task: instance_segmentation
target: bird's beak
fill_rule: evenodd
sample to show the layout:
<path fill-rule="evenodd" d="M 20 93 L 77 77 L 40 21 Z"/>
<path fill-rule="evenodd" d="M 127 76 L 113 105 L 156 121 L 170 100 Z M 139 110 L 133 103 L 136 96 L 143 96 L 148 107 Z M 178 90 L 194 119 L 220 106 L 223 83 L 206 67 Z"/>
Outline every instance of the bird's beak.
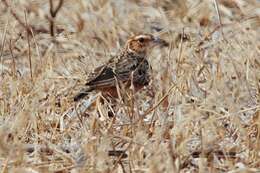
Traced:
<path fill-rule="evenodd" d="M 158 46 L 157 45 L 162 47 L 166 47 L 169 46 L 169 43 L 162 39 L 158 37 L 154 37 L 153 41 L 154 45 L 154 46 Z"/>

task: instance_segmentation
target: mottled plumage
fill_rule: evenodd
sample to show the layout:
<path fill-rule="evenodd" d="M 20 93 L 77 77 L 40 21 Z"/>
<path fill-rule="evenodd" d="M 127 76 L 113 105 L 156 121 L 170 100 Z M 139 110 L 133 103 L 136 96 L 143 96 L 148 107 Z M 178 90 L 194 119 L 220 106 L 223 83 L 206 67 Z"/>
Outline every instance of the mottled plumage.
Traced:
<path fill-rule="evenodd" d="M 148 34 L 140 35 L 130 38 L 127 42 L 123 51 L 117 56 L 112 58 L 105 64 L 98 67 L 89 75 L 86 83 L 86 87 L 77 95 L 73 98 L 76 101 L 84 97 L 89 92 L 93 90 L 99 90 L 103 92 L 111 92 L 111 89 L 116 91 L 116 82 L 117 80 L 123 83 L 130 84 L 131 80 L 131 76 L 133 73 L 133 82 L 134 86 L 138 87 L 138 88 L 149 84 L 150 78 L 150 66 L 147 60 L 147 51 L 153 47 L 158 44 L 165 46 L 168 44 L 165 41 Z"/>

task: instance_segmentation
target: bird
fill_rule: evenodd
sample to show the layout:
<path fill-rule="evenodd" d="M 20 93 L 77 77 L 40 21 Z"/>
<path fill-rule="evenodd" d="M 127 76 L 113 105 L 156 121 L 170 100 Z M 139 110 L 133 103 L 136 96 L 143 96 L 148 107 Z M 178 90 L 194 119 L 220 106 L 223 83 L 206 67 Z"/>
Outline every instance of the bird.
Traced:
<path fill-rule="evenodd" d="M 94 71 L 89 74 L 84 87 L 74 98 L 74 101 L 78 101 L 87 96 L 89 92 L 96 91 L 101 91 L 103 94 L 114 97 L 117 97 L 117 87 L 119 83 L 129 88 L 132 83 L 137 90 L 138 90 L 149 84 L 150 80 L 150 75 L 151 67 L 148 61 L 148 54 L 155 46 L 165 47 L 169 45 L 168 42 L 162 39 L 151 34 L 141 34 L 130 37 L 126 42 L 125 45 L 119 54 L 111 58 L 104 64 L 94 69 Z"/>

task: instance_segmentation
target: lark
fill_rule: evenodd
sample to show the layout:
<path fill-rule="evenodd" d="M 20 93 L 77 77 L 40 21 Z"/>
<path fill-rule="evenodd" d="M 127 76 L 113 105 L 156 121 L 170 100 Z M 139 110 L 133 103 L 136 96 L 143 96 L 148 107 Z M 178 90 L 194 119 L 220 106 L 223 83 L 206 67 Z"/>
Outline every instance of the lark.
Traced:
<path fill-rule="evenodd" d="M 100 91 L 105 95 L 116 97 L 118 92 L 117 89 L 118 84 L 124 84 L 125 87 L 130 87 L 132 83 L 135 89 L 139 90 L 150 83 L 150 71 L 151 67 L 148 61 L 148 55 L 154 47 L 159 46 L 163 47 L 169 45 L 166 41 L 158 37 L 156 37 L 150 34 L 141 34 L 129 38 L 126 43 L 122 51 L 117 56 L 113 57 L 106 63 L 98 67 L 89 75 L 86 83 L 83 89 L 74 97 L 74 101 L 77 101 L 85 97 L 90 92 L 95 90 Z"/>

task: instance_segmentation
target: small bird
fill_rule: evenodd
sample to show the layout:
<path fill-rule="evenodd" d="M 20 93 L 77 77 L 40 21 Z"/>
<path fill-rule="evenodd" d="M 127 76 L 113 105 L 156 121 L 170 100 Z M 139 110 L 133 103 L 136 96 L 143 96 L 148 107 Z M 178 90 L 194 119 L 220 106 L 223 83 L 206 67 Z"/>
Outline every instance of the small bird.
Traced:
<path fill-rule="evenodd" d="M 129 38 L 120 54 L 116 56 L 111 58 L 107 63 L 98 67 L 89 75 L 86 83 L 84 88 L 74 97 L 74 101 L 77 101 L 83 98 L 90 92 L 94 90 L 100 91 L 106 95 L 115 96 L 117 95 L 117 89 L 116 87 L 118 83 L 122 83 L 129 87 L 132 83 L 137 90 L 149 84 L 150 80 L 150 66 L 147 59 L 147 53 L 151 51 L 156 45 L 163 47 L 169 45 L 166 41 L 150 34 L 143 34 L 135 36 Z"/>

